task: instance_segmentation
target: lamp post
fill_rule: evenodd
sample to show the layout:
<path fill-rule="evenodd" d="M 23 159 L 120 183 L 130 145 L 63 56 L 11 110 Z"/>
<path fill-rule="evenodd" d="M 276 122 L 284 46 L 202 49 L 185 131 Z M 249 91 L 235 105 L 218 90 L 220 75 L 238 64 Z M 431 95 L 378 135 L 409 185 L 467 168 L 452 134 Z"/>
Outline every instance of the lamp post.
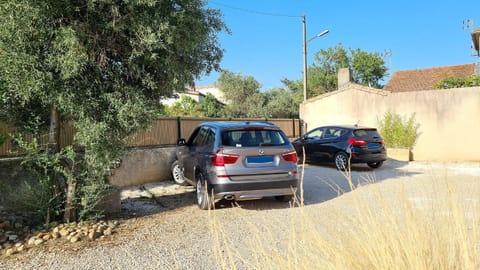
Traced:
<path fill-rule="evenodd" d="M 313 40 L 314 39 L 321 37 L 329 33 L 329 30 L 325 30 L 315 36 L 311 38 L 307 41 L 306 36 L 306 16 L 304 15 L 302 16 L 303 30 L 303 93 L 304 101 L 308 100 L 307 99 L 307 43 Z"/>

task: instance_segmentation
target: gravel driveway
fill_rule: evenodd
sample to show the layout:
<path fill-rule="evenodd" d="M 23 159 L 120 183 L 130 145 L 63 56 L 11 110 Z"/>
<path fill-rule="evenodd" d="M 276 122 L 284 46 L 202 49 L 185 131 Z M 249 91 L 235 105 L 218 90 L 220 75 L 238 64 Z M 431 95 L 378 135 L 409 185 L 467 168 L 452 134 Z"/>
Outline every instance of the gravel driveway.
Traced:
<path fill-rule="evenodd" d="M 272 246 L 280 247 L 285 246 L 288 240 L 289 222 L 301 208 L 315 219 L 319 227 L 337 222 L 331 213 L 348 211 L 354 193 L 361 192 L 367 196 L 373 186 L 386 194 L 395 195 L 401 188 L 411 199 L 420 201 L 428 194 L 432 195 L 434 183 L 446 179 L 457 184 L 456 191 L 462 193 L 471 200 L 478 200 L 480 191 L 480 163 L 432 163 L 387 161 L 381 169 L 373 170 L 358 164 L 352 171 L 352 181 L 354 185 L 362 187 L 351 193 L 348 183 L 343 175 L 331 165 L 305 165 L 304 192 L 305 207 L 292 209 L 287 203 L 280 203 L 273 199 L 240 202 L 237 207 L 219 204 L 214 212 L 202 211 L 194 204 L 194 189 L 190 187 L 180 187 L 166 182 L 150 184 L 123 190 L 121 223 L 118 233 L 109 239 L 96 242 L 50 245 L 29 250 L 21 254 L 2 259 L 0 269 L 222 269 L 221 263 L 216 259 L 215 252 L 226 254 L 228 252 L 215 242 L 216 236 L 222 233 L 224 239 L 228 239 L 229 245 L 243 257 L 248 258 L 252 245 L 247 236 L 257 234 L 273 235 Z M 249 268 L 248 262 L 236 259 L 238 269 Z"/>

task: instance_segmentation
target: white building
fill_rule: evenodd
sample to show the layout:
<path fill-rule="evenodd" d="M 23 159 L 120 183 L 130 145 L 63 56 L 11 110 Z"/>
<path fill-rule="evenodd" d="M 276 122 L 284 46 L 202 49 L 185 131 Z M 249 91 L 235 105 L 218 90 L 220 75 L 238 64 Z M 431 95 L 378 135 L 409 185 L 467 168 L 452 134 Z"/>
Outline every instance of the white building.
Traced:
<path fill-rule="evenodd" d="M 224 104 L 227 104 L 222 91 L 213 85 L 211 86 L 204 86 L 188 88 L 185 92 L 177 93 L 173 93 L 171 96 L 162 98 L 160 102 L 164 105 L 172 106 L 176 102 L 180 101 L 183 96 L 188 96 L 200 104 L 202 104 L 205 97 L 208 93 L 212 94 L 218 101 Z"/>

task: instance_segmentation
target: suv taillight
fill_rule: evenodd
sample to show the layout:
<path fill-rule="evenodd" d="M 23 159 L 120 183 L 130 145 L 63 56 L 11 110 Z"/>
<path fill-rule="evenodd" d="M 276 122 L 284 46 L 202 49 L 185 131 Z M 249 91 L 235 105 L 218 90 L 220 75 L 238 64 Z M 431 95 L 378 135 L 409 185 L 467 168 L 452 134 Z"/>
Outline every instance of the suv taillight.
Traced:
<path fill-rule="evenodd" d="M 298 159 L 297 154 L 295 151 L 291 151 L 293 152 L 290 152 L 282 154 L 283 159 L 288 162 L 291 162 L 296 163 Z"/>
<path fill-rule="evenodd" d="M 238 160 L 239 156 L 240 155 L 230 154 L 225 154 L 220 150 L 213 154 L 212 159 L 212 165 L 215 166 L 223 166 L 227 164 L 233 164 Z"/>
<path fill-rule="evenodd" d="M 351 138 L 346 141 L 351 145 L 356 146 L 364 146 L 368 143 L 367 142 L 363 140 L 359 140 L 354 138 Z"/>

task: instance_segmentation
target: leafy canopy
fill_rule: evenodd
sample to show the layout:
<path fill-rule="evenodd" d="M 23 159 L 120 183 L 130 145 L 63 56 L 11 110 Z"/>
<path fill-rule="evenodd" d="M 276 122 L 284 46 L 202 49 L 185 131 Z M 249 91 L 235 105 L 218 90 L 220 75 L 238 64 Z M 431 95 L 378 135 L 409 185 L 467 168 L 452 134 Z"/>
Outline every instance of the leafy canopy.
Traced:
<path fill-rule="evenodd" d="M 308 97 L 313 97 L 325 93 L 338 90 L 337 76 L 338 72 L 341 68 L 350 68 L 352 76 L 352 81 L 359 84 L 379 88 L 383 87 L 380 82 L 387 74 L 388 69 L 383 59 L 380 54 L 375 52 L 371 53 L 358 49 L 345 49 L 341 43 L 325 50 L 323 49 L 315 54 L 315 62 L 307 68 L 307 93 Z M 303 92 L 303 80 L 293 80 L 284 79 L 283 81 L 289 89 L 295 90 L 297 96 L 296 100 L 302 100 Z"/>
<path fill-rule="evenodd" d="M 112 163 L 121 156 L 125 144 L 129 136 L 139 129 L 147 127 L 157 110 L 159 97 L 180 89 L 202 75 L 218 69 L 223 52 L 218 43 L 217 32 L 228 31 L 222 20 L 219 11 L 205 7 L 205 2 L 200 0 L 61 0 L 11 0 L 0 2 L 0 75 L 2 82 L 0 115 L 21 127 L 45 133 L 44 127 L 51 123 L 49 109 L 57 110 L 61 117 L 71 119 L 77 131 L 75 141 L 85 152 L 79 157 L 82 170 L 76 170 L 75 178 L 78 183 L 78 190 L 84 194 L 95 194 L 94 184 L 101 182 L 110 171 Z M 87 208 L 83 199 L 82 207 Z"/>

